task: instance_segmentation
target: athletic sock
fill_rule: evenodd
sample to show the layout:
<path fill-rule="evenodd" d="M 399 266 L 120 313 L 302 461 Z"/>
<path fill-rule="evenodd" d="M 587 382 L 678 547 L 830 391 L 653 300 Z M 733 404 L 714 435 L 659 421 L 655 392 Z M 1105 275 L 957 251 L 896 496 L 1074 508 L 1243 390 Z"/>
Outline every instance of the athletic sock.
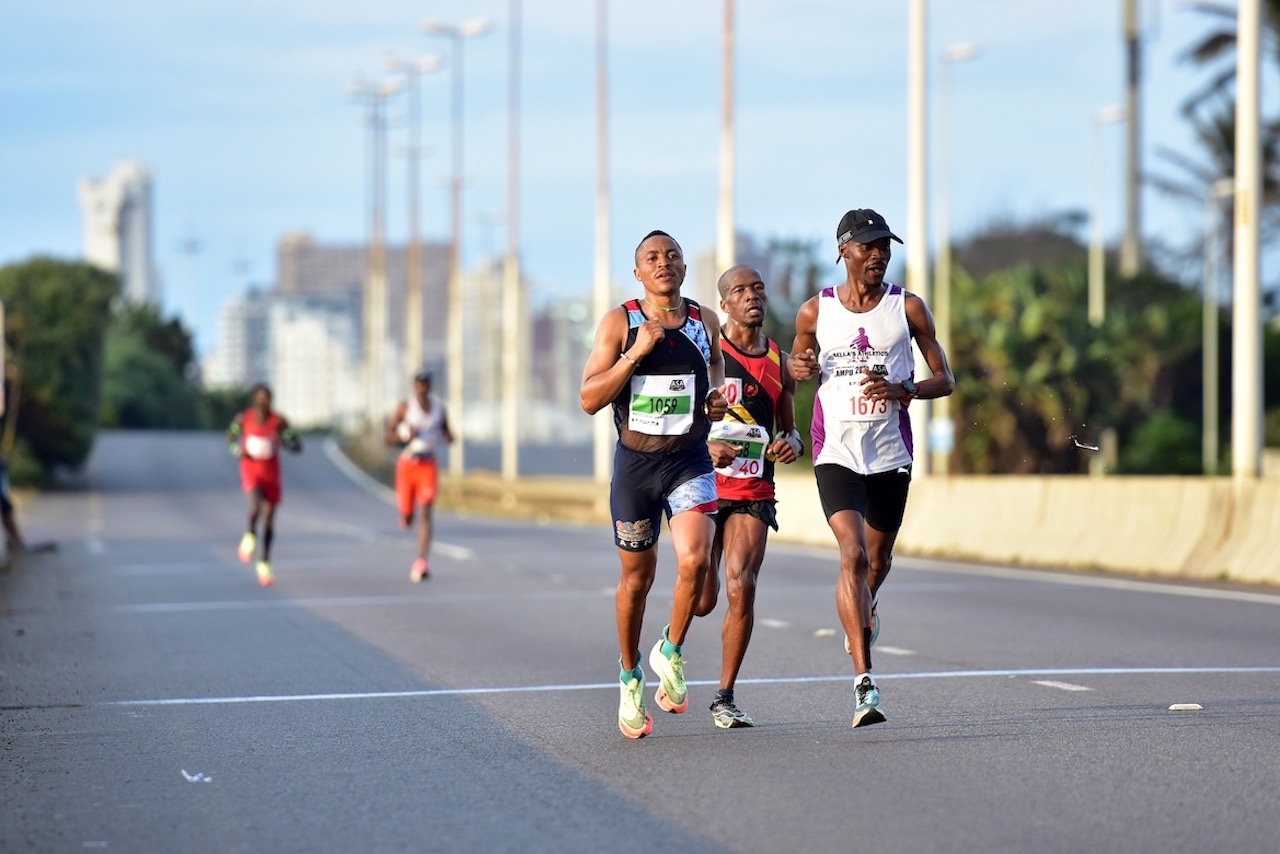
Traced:
<path fill-rule="evenodd" d="M 661 652 L 664 656 L 670 656 L 672 652 L 680 652 L 682 646 L 673 644 L 669 641 L 669 625 L 663 629 Z"/>
<path fill-rule="evenodd" d="M 864 678 L 870 679 L 872 686 L 875 687 L 876 685 L 874 678 L 870 673 L 864 673 L 858 674 L 855 678 L 855 684 L 860 684 Z"/>
<path fill-rule="evenodd" d="M 638 663 L 632 670 L 620 669 L 620 682 L 624 684 L 628 683 L 632 679 L 643 680 L 643 671 Z M 621 667 L 621 659 L 620 664 Z"/>
<path fill-rule="evenodd" d="M 723 701 L 732 703 L 734 696 L 734 689 L 719 689 L 716 694 L 714 702 L 718 702 Z"/>

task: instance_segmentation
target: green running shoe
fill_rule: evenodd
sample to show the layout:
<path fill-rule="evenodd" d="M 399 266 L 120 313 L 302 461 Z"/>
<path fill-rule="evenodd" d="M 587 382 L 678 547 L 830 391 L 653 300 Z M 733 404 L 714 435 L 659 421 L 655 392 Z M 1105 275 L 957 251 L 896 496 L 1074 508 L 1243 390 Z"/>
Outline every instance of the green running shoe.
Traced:
<path fill-rule="evenodd" d="M 662 710 L 673 713 L 682 713 L 688 708 L 689 702 L 683 674 L 684 661 L 680 652 L 674 651 L 667 656 L 662 653 L 663 640 L 661 638 L 650 652 L 649 659 L 650 665 L 661 682 L 655 691 L 655 701 Z"/>
<path fill-rule="evenodd" d="M 645 685 L 642 670 L 639 678 L 634 677 L 620 685 L 620 701 L 618 717 L 618 724 L 621 731 L 626 737 L 634 739 L 643 738 L 652 731 L 652 717 L 646 710 L 643 698 Z"/>
<path fill-rule="evenodd" d="M 256 535 L 252 532 L 247 532 L 243 535 L 238 548 L 238 556 L 241 562 L 247 564 L 251 562 L 256 549 Z"/>

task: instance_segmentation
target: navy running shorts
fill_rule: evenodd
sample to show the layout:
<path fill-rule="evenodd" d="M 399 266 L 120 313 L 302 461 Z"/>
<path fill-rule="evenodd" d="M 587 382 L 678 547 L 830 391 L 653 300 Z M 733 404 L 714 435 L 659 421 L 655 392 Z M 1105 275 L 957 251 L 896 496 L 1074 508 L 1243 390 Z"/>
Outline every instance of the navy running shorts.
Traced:
<path fill-rule="evenodd" d="M 618 548 L 630 551 L 646 551 L 657 544 L 663 512 L 668 517 L 691 509 L 714 517 L 718 509 L 714 471 L 705 443 L 698 443 L 688 448 L 673 452 L 647 453 L 633 451 L 620 445 L 615 448 L 613 477 L 610 494 L 610 506 L 614 529 L 614 541 Z"/>

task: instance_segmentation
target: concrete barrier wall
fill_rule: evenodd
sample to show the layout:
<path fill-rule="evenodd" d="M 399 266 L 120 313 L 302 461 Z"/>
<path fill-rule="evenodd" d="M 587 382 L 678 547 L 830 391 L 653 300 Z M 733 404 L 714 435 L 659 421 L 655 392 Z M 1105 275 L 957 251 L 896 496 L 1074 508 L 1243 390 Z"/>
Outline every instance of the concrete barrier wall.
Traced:
<path fill-rule="evenodd" d="M 903 554 L 991 561 L 1000 563 L 1106 569 L 1174 577 L 1280 584 L 1280 480 L 1237 482 L 1229 478 L 1177 477 L 997 477 L 922 478 L 913 483 L 897 551 Z M 778 483 L 780 539 L 809 544 L 835 545 L 822 513 L 811 473 L 779 474 Z"/>

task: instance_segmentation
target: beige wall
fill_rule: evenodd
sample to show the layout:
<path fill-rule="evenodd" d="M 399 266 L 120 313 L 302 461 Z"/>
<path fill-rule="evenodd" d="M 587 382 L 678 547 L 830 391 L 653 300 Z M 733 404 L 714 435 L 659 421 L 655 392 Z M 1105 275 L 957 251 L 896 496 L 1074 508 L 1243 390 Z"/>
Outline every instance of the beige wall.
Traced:
<path fill-rule="evenodd" d="M 1229 478 L 1177 477 L 999 477 L 926 478 L 914 482 L 897 550 L 901 554 L 994 561 L 1002 563 L 1108 569 L 1174 577 L 1280 584 L 1280 481 L 1269 479 L 1238 483 Z M 811 474 L 778 474 L 779 540 L 834 546 L 834 540 L 824 520 Z"/>

